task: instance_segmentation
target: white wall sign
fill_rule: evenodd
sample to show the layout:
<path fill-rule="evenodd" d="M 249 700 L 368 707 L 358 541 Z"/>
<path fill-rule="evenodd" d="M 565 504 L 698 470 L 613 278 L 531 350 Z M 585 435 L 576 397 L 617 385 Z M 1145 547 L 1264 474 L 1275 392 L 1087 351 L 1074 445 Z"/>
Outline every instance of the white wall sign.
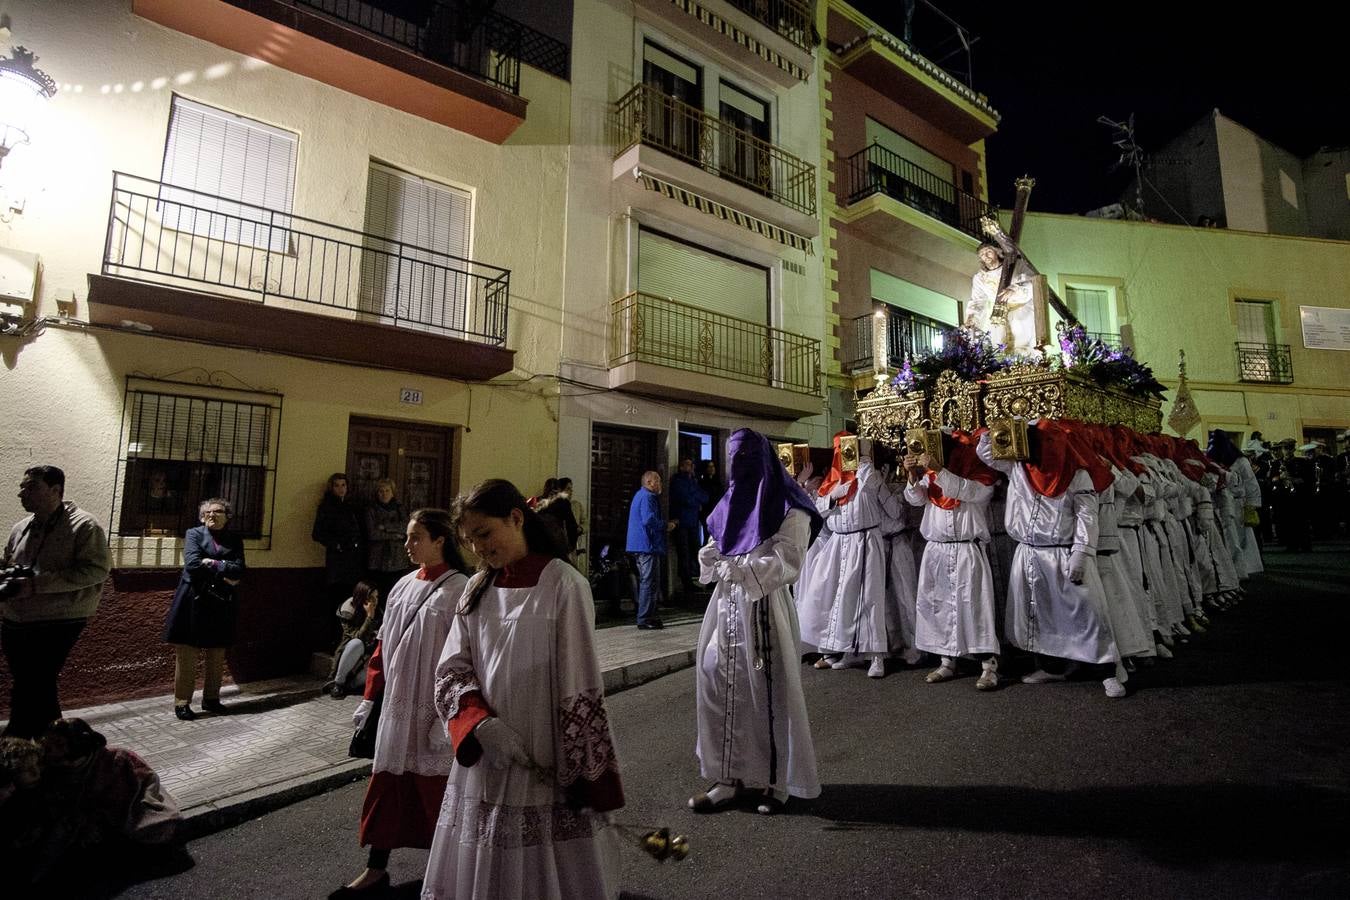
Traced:
<path fill-rule="evenodd" d="M 1304 347 L 1310 349 L 1350 350 L 1350 309 L 1325 307 L 1299 306 Z"/>
<path fill-rule="evenodd" d="M 423 401 L 423 395 L 421 391 L 409 388 L 402 388 L 400 392 L 400 403 L 411 405 L 421 405 Z"/>

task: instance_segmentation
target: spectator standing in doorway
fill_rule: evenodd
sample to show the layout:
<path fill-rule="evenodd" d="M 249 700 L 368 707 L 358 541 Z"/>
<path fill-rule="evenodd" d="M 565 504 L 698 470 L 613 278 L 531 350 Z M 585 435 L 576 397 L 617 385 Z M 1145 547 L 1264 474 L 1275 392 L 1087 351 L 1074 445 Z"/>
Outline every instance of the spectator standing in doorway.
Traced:
<path fill-rule="evenodd" d="M 364 511 L 365 538 L 367 542 L 367 566 L 369 577 L 381 597 L 387 597 L 394 584 L 411 569 L 404 546 L 406 526 L 409 516 L 401 501 L 396 497 L 394 480 L 382 478 L 377 481 L 375 500 L 367 505 Z"/>
<path fill-rule="evenodd" d="M 697 556 L 700 544 L 700 514 L 708 495 L 700 488 L 694 473 L 693 459 L 680 459 L 678 470 L 671 480 L 670 489 L 670 517 L 676 523 L 672 534 L 677 558 L 677 569 L 682 592 L 688 594 L 695 590 L 695 575 L 699 573 Z"/>
<path fill-rule="evenodd" d="M 659 497 L 662 490 L 662 477 L 657 471 L 646 471 L 642 477 L 641 486 L 635 493 L 630 508 L 626 548 L 635 561 L 639 577 L 637 605 L 637 628 L 646 630 L 664 628 L 663 623 L 657 615 L 660 598 L 660 566 L 667 552 L 666 534 L 675 528 L 675 522 L 664 522 L 661 512 Z"/>
<path fill-rule="evenodd" d="M 366 559 L 362 550 L 363 522 L 355 500 L 350 497 L 346 473 L 334 473 L 328 480 L 326 491 L 317 510 L 312 532 L 312 539 L 325 547 L 325 622 L 350 594 L 353 587 L 364 573 Z"/>

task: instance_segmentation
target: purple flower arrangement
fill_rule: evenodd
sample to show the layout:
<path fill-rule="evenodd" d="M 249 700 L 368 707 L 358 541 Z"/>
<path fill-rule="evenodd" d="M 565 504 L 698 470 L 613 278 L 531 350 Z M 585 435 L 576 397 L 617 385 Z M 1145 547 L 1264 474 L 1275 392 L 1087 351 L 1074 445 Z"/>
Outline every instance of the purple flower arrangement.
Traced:
<path fill-rule="evenodd" d="M 907 355 L 898 373 L 890 383 L 902 393 L 928 390 L 943 371 L 952 370 L 963 380 L 974 382 L 1007 368 L 1010 363 L 1004 356 L 1004 346 L 994 345 L 985 332 L 969 328 L 954 328 L 943 332 L 942 349 L 911 360 Z"/>
<path fill-rule="evenodd" d="M 1066 328 L 1061 325 L 1059 343 L 1065 368 L 1083 373 L 1105 387 L 1118 387 L 1132 396 L 1149 399 L 1162 397 L 1166 389 L 1154 376 L 1150 368 L 1134 358 L 1131 350 L 1114 348 L 1097 338 L 1091 337 L 1081 324 Z"/>

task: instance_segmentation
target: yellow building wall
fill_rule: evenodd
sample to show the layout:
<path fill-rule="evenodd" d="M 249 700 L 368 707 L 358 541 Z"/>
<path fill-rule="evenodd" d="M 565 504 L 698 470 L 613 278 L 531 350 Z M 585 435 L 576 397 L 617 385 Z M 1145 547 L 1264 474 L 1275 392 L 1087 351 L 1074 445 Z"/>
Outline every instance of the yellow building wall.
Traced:
<path fill-rule="evenodd" d="M 38 254 L 42 265 L 38 302 L 22 312 L 27 318 L 56 316 L 56 298 L 75 294 L 75 324 L 51 324 L 28 338 L 0 337 L 0 401 L 5 427 L 0 430 L 0 478 L 16 483 L 25 466 L 47 461 L 68 471 L 68 496 L 106 523 L 112 503 L 126 376 L 134 374 L 192 380 L 212 374 L 284 395 L 271 550 L 250 550 L 250 566 L 321 566 L 323 549 L 309 539 L 313 515 L 328 473 L 345 468 L 348 420 L 355 415 L 457 427 L 454 481 L 462 489 L 486 477 L 509 477 L 528 495 L 556 469 L 558 392 L 552 382 L 532 375 L 557 375 L 560 350 L 565 210 L 571 106 L 569 84 L 522 65 L 522 92 L 530 101 L 528 120 L 500 147 L 140 19 L 125 0 L 56 3 L 20 0 L 5 5 L 13 20 L 13 42 L 30 46 L 60 87 L 33 130 L 33 142 L 10 153 L 0 175 L 8 199 L 21 199 L 24 212 L 0 223 L 0 246 Z M 87 274 L 100 271 L 114 169 L 158 180 L 173 93 L 298 133 L 294 214 L 358 230 L 364 223 L 367 170 L 371 159 L 473 191 L 472 258 L 512 270 L 508 347 L 516 351 L 516 370 L 493 383 L 478 384 L 189 343 L 135 333 L 84 327 Z M 123 564 L 173 565 L 176 540 Z M 13 522 L 23 514 L 12 491 L 0 492 L 0 521 Z M 422 406 L 399 404 L 403 386 L 423 391 Z"/>
<path fill-rule="evenodd" d="M 1300 305 L 1350 309 L 1350 243 L 1258 233 L 1033 213 L 1026 220 L 1021 242 L 1027 256 L 1061 296 L 1077 276 L 1118 284 L 1116 321 L 1133 326 L 1136 353 L 1168 386 L 1176 385 L 1178 352 L 1185 350 L 1188 379 L 1206 428 L 1212 423 L 1238 430 L 1260 430 L 1268 441 L 1301 436 L 1302 427 L 1350 427 L 1350 351 L 1304 348 L 1299 316 Z M 1239 383 L 1235 347 L 1237 336 L 1235 299 L 1266 299 L 1275 303 L 1277 343 L 1289 345 L 1294 383 L 1287 385 Z"/>

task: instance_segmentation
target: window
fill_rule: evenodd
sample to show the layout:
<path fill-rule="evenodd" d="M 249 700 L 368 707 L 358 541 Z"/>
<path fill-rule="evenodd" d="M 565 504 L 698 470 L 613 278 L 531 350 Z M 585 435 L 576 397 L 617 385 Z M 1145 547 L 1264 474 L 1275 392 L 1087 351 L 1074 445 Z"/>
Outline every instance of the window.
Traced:
<path fill-rule="evenodd" d="M 1236 305 L 1238 334 L 1238 341 L 1243 343 L 1276 344 L 1273 304 L 1269 301 L 1249 300 L 1235 300 Z"/>
<path fill-rule="evenodd" d="M 702 70 L 686 60 L 647 41 L 643 48 L 643 83 L 661 96 L 647 104 L 643 116 L 643 139 L 667 152 L 700 165 L 702 122 Z"/>
<path fill-rule="evenodd" d="M 468 299 L 473 278 L 469 258 L 471 238 L 472 196 L 468 191 L 438 183 L 373 162 L 369 170 L 365 223 L 367 237 L 362 255 L 361 310 L 393 319 L 396 325 L 441 333 L 464 331 L 468 317 Z"/>
<path fill-rule="evenodd" d="M 759 324 L 768 324 L 769 298 L 769 273 L 766 268 L 749 263 L 643 228 L 639 232 L 638 290 Z"/>
<path fill-rule="evenodd" d="M 160 193 L 165 227 L 212 239 L 284 252 L 288 249 L 288 214 L 292 213 L 297 134 L 180 97 L 173 97 L 161 179 L 165 184 Z"/>
<path fill-rule="evenodd" d="M 1107 288 L 1065 287 L 1065 301 L 1078 320 L 1091 335 L 1112 343 L 1119 340 L 1118 330 L 1115 323 L 1112 292 Z"/>
<path fill-rule="evenodd" d="M 275 470 L 275 447 L 279 440 L 281 397 L 248 393 L 237 396 L 221 397 L 166 391 L 167 383 L 145 382 L 144 387 L 159 386 L 160 390 L 140 389 L 140 379 L 135 387 L 128 387 L 125 408 L 115 533 L 124 536 L 181 537 L 186 530 L 198 524 L 197 509 L 202 500 L 223 496 L 234 506 L 230 527 L 248 538 L 270 538 L 271 510 Z"/>
<path fill-rule="evenodd" d="M 720 130 L 718 152 L 722 174 L 763 193 L 771 188 L 770 127 L 770 109 L 769 104 L 722 80 L 719 86 L 719 119 L 733 127 Z"/>

